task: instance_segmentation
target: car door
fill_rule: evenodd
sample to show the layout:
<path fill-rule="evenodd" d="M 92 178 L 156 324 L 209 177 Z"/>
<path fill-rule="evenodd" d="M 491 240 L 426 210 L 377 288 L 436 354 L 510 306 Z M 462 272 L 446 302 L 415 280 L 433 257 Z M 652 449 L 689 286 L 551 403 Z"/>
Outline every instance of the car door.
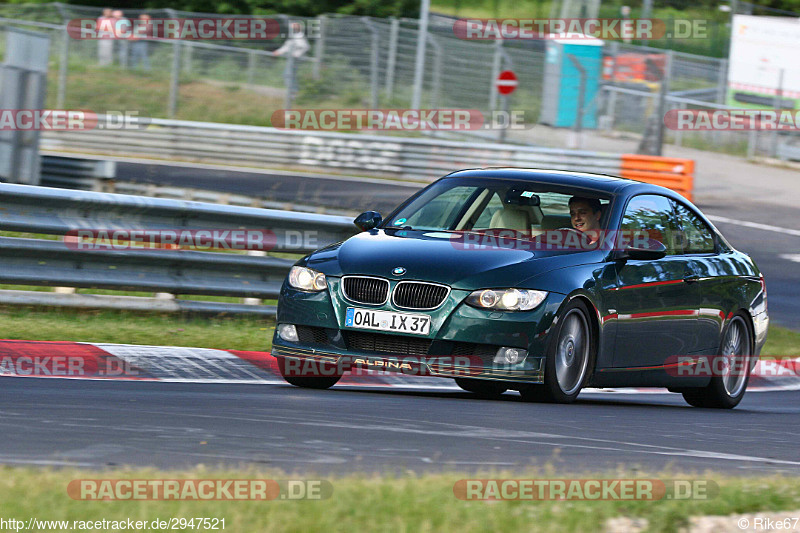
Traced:
<path fill-rule="evenodd" d="M 617 268 L 616 306 L 618 323 L 614 367 L 647 367 L 665 365 L 670 356 L 692 353 L 698 348 L 696 324 L 700 300 L 699 285 L 693 281 L 695 274 L 688 259 L 683 256 L 671 201 L 664 196 L 649 194 L 632 197 L 625 210 L 620 229 L 625 232 L 646 232 L 649 236 L 665 245 L 668 255 L 658 260 L 628 260 Z"/>
<path fill-rule="evenodd" d="M 684 255 L 693 270 L 700 293 L 700 301 L 697 324 L 698 352 L 712 354 L 718 349 L 722 325 L 730 302 L 726 300 L 731 292 L 723 286 L 733 278 L 726 274 L 725 261 L 719 257 L 713 230 L 689 207 L 680 202 L 674 202 L 677 223 L 680 232 Z"/>

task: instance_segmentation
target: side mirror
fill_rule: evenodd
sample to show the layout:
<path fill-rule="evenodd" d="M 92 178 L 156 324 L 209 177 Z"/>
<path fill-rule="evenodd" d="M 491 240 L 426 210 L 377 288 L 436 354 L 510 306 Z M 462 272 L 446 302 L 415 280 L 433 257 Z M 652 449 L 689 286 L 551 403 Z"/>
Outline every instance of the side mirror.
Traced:
<path fill-rule="evenodd" d="M 376 227 L 382 222 L 382 217 L 379 212 L 372 211 L 368 211 L 361 214 L 354 219 L 354 224 L 362 231 L 367 231 Z"/>
<path fill-rule="evenodd" d="M 629 246 L 617 255 L 617 260 L 625 260 L 629 259 L 634 260 L 655 260 L 660 259 L 666 256 L 666 247 L 660 242 L 652 240 L 651 239 L 649 247 L 639 247 Z"/>

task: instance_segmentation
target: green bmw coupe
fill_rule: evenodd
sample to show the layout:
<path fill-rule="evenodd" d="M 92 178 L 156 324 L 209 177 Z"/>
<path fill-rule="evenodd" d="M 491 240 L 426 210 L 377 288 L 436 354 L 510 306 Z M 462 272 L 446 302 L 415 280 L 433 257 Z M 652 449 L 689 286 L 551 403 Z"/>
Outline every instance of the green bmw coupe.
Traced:
<path fill-rule="evenodd" d="M 370 210 L 354 220 L 362 233 L 303 257 L 291 270 L 280 292 L 273 351 L 285 380 L 300 387 L 327 388 L 336 384 L 344 372 L 367 369 L 452 378 L 465 390 L 487 397 L 517 389 L 526 400 L 573 402 L 584 387 L 666 387 L 694 406 L 732 408 L 740 402 L 766 337 L 768 321 L 765 281 L 751 257 L 733 248 L 697 208 L 680 195 L 662 187 L 614 177 L 573 172 L 513 169 L 481 169 L 455 172 L 422 189 L 385 218 Z"/>

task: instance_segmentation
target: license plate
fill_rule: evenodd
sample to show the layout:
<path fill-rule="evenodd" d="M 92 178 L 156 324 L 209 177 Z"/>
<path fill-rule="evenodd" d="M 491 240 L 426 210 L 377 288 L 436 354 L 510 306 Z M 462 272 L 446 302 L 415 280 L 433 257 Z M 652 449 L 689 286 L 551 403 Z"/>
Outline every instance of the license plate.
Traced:
<path fill-rule="evenodd" d="M 356 308 L 351 308 L 346 309 L 345 326 L 348 327 L 425 335 L 429 334 L 431 317 L 427 315 L 398 313 L 389 311 L 385 311 Z"/>

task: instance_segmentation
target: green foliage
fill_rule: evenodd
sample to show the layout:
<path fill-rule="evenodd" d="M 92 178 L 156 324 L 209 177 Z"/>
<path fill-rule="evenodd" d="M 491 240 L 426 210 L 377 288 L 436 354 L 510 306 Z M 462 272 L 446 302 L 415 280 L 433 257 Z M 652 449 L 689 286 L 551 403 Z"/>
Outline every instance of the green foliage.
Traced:
<path fill-rule="evenodd" d="M 337 56 L 327 60 L 320 70 L 319 79 L 314 79 L 310 66 L 303 65 L 298 74 L 299 89 L 296 104 L 307 106 L 317 106 L 322 100 L 333 104 L 334 100 L 341 105 L 350 106 L 368 106 L 369 90 L 369 83 L 360 75 L 359 71 L 351 66 L 345 57 Z"/>

